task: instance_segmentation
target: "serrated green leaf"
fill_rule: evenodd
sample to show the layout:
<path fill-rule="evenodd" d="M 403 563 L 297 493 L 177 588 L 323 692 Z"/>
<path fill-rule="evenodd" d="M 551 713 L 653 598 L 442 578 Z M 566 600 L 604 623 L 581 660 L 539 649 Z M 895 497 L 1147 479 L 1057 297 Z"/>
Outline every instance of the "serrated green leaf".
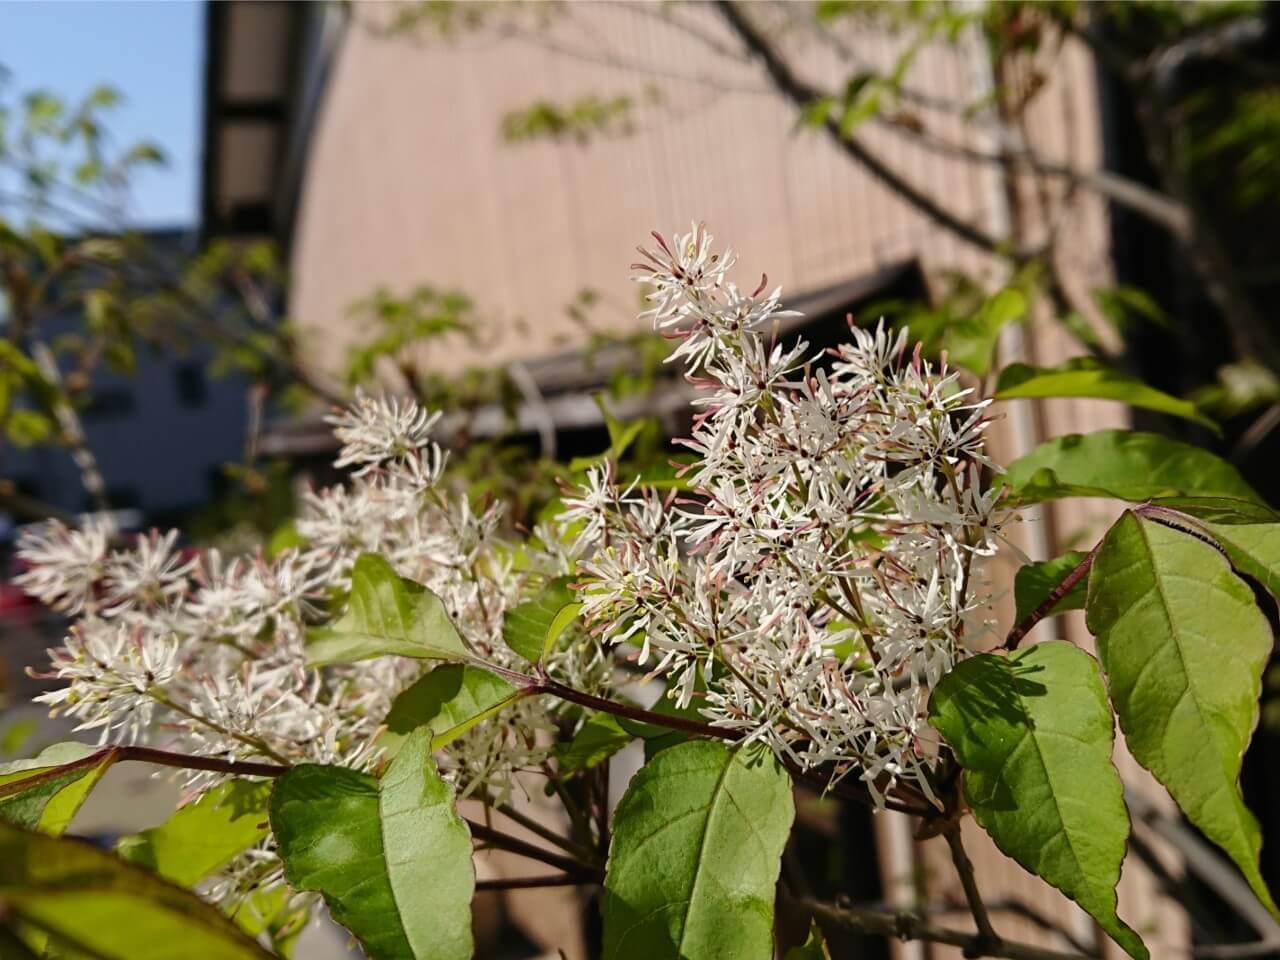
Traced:
<path fill-rule="evenodd" d="M 406 738 L 419 728 L 426 727 L 432 732 L 432 750 L 439 749 L 507 706 L 520 696 L 520 692 L 513 684 L 483 669 L 467 665 L 447 664 L 438 667 L 421 677 L 396 697 L 385 721 L 386 730 L 377 741 L 389 757 L 397 754 Z"/>
<path fill-rule="evenodd" d="M 1271 631 L 1247 584 L 1237 577 L 1220 551 L 1194 537 L 1126 512 L 1109 530 L 1091 569 L 1087 614 L 1120 723 L 1132 755 L 1165 786 L 1191 822 L 1232 857 L 1261 901 L 1275 914 L 1277 910 L 1259 870 L 1261 836 L 1257 822 L 1245 806 L 1239 785 L 1242 758 L 1258 718 L 1262 674 L 1273 646 Z"/>
<path fill-rule="evenodd" d="M 964 771 L 964 795 L 975 817 L 1003 852 L 1080 904 L 1117 943 L 1136 959 L 1150 956 L 1137 933 L 1117 917 L 1117 887 L 1130 829 L 1120 778 L 1112 762 L 1113 722 L 1101 676 L 1093 658 L 1065 641 L 1050 641 L 1004 656 L 985 653 L 961 662 L 938 684 L 930 700 L 929 718 L 951 747 Z"/>
<path fill-rule="evenodd" d="M 1206 526 L 1228 553 L 1231 561 L 1238 571 L 1259 582 L 1276 600 L 1280 602 L 1280 524 L 1230 524 L 1204 522 Z"/>
<path fill-rule="evenodd" d="M 550 630 L 561 610 L 573 603 L 577 594 L 569 588 L 570 578 L 558 578 L 548 582 L 537 596 L 508 610 L 503 625 L 503 638 L 510 648 L 532 663 L 537 663 L 542 658 Z"/>
<path fill-rule="evenodd" d="M 1085 552 L 1071 551 L 1051 560 L 1026 564 L 1016 572 L 1014 589 L 1016 609 L 1015 622 L 1021 623 L 1048 598 L 1051 593 L 1072 573 L 1086 557 Z M 1087 589 L 1087 577 L 1083 578 L 1056 603 L 1050 612 L 1049 616 L 1084 608 Z"/>
<path fill-rule="evenodd" d="M 379 785 L 374 778 L 343 767 L 300 764 L 277 781 L 271 800 L 270 821 L 284 861 L 286 878 L 295 889 L 321 892 L 335 919 L 358 937 L 371 960 L 466 960 L 473 953 L 470 904 L 475 882 L 469 831 L 456 813 L 452 788 L 438 775 L 431 754 L 431 731 L 422 728 L 407 739 Z"/>
<path fill-rule="evenodd" d="M 1218 524 L 1280 524 L 1280 514 L 1264 504 L 1238 499 L 1218 497 L 1171 497 L 1154 499 L 1152 505 L 1180 511 L 1198 519 Z"/>
<path fill-rule="evenodd" d="M 193 894 L 83 842 L 51 837 L 0 823 L 0 899 L 6 906 L 6 921 L 38 929 L 88 955 L 103 960 L 260 960 L 271 956 L 227 918 Z"/>
<path fill-rule="evenodd" d="M 564 776 L 570 776 L 578 772 L 596 767 L 633 741 L 636 737 L 623 728 L 612 714 L 595 713 L 585 722 L 570 743 L 559 746 L 556 751 L 560 773 Z"/>
<path fill-rule="evenodd" d="M 780 858 L 792 825 L 794 810 L 789 777 L 767 750 L 744 747 L 731 748 L 720 742 L 691 741 L 660 752 L 635 775 L 617 809 L 605 884 L 603 956 L 608 960 L 651 960 L 655 957 L 679 957 L 685 960 L 732 957 L 736 960 L 769 960 L 773 955 L 773 913 Z"/>
<path fill-rule="evenodd" d="M 1232 465 L 1206 450 L 1153 434 L 1120 430 L 1108 430 L 1085 434 L 1073 434 L 1053 439 L 1009 464 L 1007 472 L 998 480 L 1023 502 L 1030 503 L 1075 496 L 1110 497 L 1137 502 L 1166 496 L 1201 496 L 1234 498 L 1258 502 L 1262 501 Z"/>
<path fill-rule="evenodd" d="M 53 836 L 63 833 L 113 760 L 113 753 L 75 742 L 50 745 L 35 758 L 0 764 L 0 820 L 28 829 L 37 830 Z"/>
<path fill-rule="evenodd" d="M 1194 403 L 1173 396 L 1149 386 L 1136 378 L 1106 367 L 1092 358 L 1074 358 L 1056 367 L 1041 368 L 1019 363 L 1008 366 L 1000 373 L 995 400 L 1005 400 L 1023 398 L 1074 397 L 1110 400 L 1196 422 L 1216 432 L 1222 433 L 1217 423 L 1203 414 Z"/>
<path fill-rule="evenodd" d="M 468 651 L 439 598 L 424 586 L 398 576 L 386 560 L 375 554 L 364 554 L 357 559 L 353 568 L 351 592 L 346 611 L 340 619 L 331 625 L 310 630 L 306 644 L 307 665 L 314 666 L 350 662 L 387 655 L 396 655 L 426 659 L 459 660 L 467 657 Z"/>
<path fill-rule="evenodd" d="M 272 786 L 269 781 L 231 780 L 210 789 L 192 803 L 177 810 L 164 824 L 120 839 L 115 850 L 122 860 L 144 867 L 182 886 L 192 887 L 264 838 L 268 833 L 267 808 Z"/>

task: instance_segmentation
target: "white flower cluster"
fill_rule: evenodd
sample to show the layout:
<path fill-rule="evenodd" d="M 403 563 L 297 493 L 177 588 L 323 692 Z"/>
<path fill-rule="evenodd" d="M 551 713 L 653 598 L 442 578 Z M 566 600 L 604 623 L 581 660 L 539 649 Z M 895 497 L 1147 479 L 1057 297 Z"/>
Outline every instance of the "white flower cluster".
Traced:
<path fill-rule="evenodd" d="M 703 388 L 688 445 L 698 458 L 688 474 L 689 490 L 672 502 L 636 489 L 620 489 L 607 469 L 597 470 L 569 503 L 563 520 L 577 524 L 585 618 L 607 641 L 639 645 L 639 662 L 667 676 L 672 693 L 684 704 L 693 702 L 711 722 L 769 742 L 784 760 L 804 768 L 829 765 L 837 778 L 856 773 L 877 796 L 901 781 L 931 795 L 928 772 L 938 749 L 924 716 L 932 687 L 990 626 L 982 565 L 994 552 L 1003 514 L 981 477 L 995 468 L 983 452 L 984 409 L 943 365 L 938 370 L 907 349 L 906 336 L 852 329 L 853 342 L 825 356 L 810 356 L 805 343 L 778 343 L 779 291 L 744 295 L 726 276 L 736 257 L 712 252 L 710 235 L 698 227 L 646 256 L 638 280 L 651 286 L 649 318 L 681 343 L 673 354 Z"/>
<path fill-rule="evenodd" d="M 435 591 L 476 656 L 512 669 L 529 669 L 501 640 L 504 611 L 549 578 L 571 573 L 565 557 L 530 549 L 520 572 L 513 569 L 512 551 L 496 537 L 502 515 L 496 505 L 477 512 L 467 497 L 448 495 L 438 483 L 446 458 L 427 435 L 433 420 L 414 404 L 359 396 L 351 409 L 330 418 L 343 445 L 337 463 L 354 468 L 352 483 L 307 493 L 295 527 L 305 545 L 278 553 L 225 558 L 218 553 L 179 549 L 177 532 L 140 537 L 128 544 L 104 526 L 73 529 L 55 522 L 24 534 L 18 549 L 29 569 L 17 581 L 37 599 L 76 618 L 62 647 L 51 651 L 51 677 L 65 682 L 36 698 L 78 721 L 77 730 L 98 730 L 102 741 L 135 742 L 229 760 L 332 763 L 370 770 L 379 762 L 382 725 L 395 697 L 431 665 L 395 656 L 314 670 L 305 663 L 306 630 L 333 617 L 332 596 L 347 587 L 354 559 L 367 551 L 383 555 L 399 573 Z M 480 790 L 501 803 L 508 798 L 516 771 L 540 766 L 552 756 L 554 723 L 548 705 L 529 698 L 512 705 L 497 722 L 482 724 L 450 745 L 439 761 L 463 796 Z M 579 644 L 550 661 L 550 670 L 587 689 L 600 689 L 609 667 L 596 644 Z M 209 888 L 228 893 L 271 876 L 277 862 L 270 850 L 257 850 L 250 861 L 235 864 Z M 193 791 L 204 790 L 219 778 L 200 772 L 187 781 Z"/>

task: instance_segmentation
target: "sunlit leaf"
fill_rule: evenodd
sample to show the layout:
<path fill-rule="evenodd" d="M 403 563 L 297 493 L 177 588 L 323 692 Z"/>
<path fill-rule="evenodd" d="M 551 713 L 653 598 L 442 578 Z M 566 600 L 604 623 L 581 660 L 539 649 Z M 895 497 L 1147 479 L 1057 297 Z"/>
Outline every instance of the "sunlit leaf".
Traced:
<path fill-rule="evenodd" d="M 388 756 L 394 756 L 408 736 L 421 727 L 429 727 L 433 738 L 433 749 L 439 749 L 520 697 L 520 691 L 508 681 L 480 668 L 467 665 L 446 664 L 435 668 L 397 695 L 385 720 L 386 730 L 377 741 Z"/>
<path fill-rule="evenodd" d="M 75 742 L 50 745 L 35 758 L 0 764 L 0 820 L 56 836 L 63 832 L 114 759 L 112 753 Z"/>
<path fill-rule="evenodd" d="M 1075 900 L 1134 958 L 1150 956 L 1137 933 L 1117 917 L 1117 887 L 1130 827 L 1120 778 L 1112 762 L 1113 721 L 1101 675 L 1092 657 L 1065 641 L 1049 641 L 1005 656 L 986 653 L 961 662 L 938 684 L 930 700 L 929 721 L 942 733 L 964 770 L 964 796 L 976 818 L 1004 853 Z"/>
<path fill-rule="evenodd" d="M 1036 502 L 1074 496 L 1109 497 L 1138 502 L 1158 497 L 1177 496 L 1227 497 L 1262 502 L 1233 465 L 1206 450 L 1153 434 L 1121 430 L 1107 430 L 1086 434 L 1073 434 L 1050 440 L 1008 465 L 1007 471 L 999 480 L 1022 502 Z"/>
<path fill-rule="evenodd" d="M 1274 645 L 1271 630 L 1252 593 L 1217 549 L 1197 538 L 1126 512 L 1108 532 L 1091 570 L 1087 614 L 1123 732 L 1132 755 L 1165 786 L 1191 822 L 1232 857 L 1261 901 L 1275 914 L 1276 909 L 1259 868 L 1261 836 L 1257 822 L 1244 803 L 1239 783 L 1242 760 L 1258 718 L 1262 673 Z"/>
<path fill-rule="evenodd" d="M 299 765 L 277 781 L 271 801 L 271 825 L 284 862 L 286 878 L 295 889 L 320 891 L 336 920 L 358 938 L 371 960 L 468 960 L 473 952 L 470 903 L 475 882 L 469 831 L 455 810 L 453 788 L 438 775 L 431 754 L 431 732 L 421 728 L 406 740 L 381 781 L 341 766 Z"/>
<path fill-rule="evenodd" d="M 770 960 L 773 956 L 773 911 L 781 857 L 794 817 L 790 778 L 769 751 L 747 747 L 731 748 L 719 742 L 691 741 L 660 752 L 635 775 L 617 809 L 605 886 L 603 956 L 608 960 L 651 960 L 656 957 L 679 957 L 685 960 L 732 957 L 736 960 Z"/>
<path fill-rule="evenodd" d="M 56 942 L 68 942 L 83 954 L 103 960 L 252 960 L 271 956 L 235 924 L 195 895 L 86 843 L 26 831 L 0 823 L 0 902 L 5 903 L 5 920 L 47 932 Z"/>
<path fill-rule="evenodd" d="M 268 831 L 267 807 L 272 785 L 267 781 L 231 780 L 210 789 L 194 802 L 179 809 L 164 824 L 121 839 L 115 850 L 122 859 L 145 867 L 182 886 L 193 886 L 265 837 Z"/>
<path fill-rule="evenodd" d="M 427 588 L 397 575 L 386 560 L 376 554 L 364 554 L 356 560 L 351 577 L 352 586 L 346 613 L 332 625 L 311 630 L 307 636 L 306 651 L 307 663 L 312 666 L 350 662 L 387 655 L 395 655 L 427 659 L 460 660 L 469 654 L 439 598 Z"/>
<path fill-rule="evenodd" d="M 1196 422 L 1216 432 L 1220 432 L 1218 425 L 1199 410 L 1193 402 L 1180 399 L 1149 386 L 1136 378 L 1109 368 L 1090 358 L 1077 358 L 1052 368 L 1039 368 L 1020 363 L 1010 365 L 1001 371 L 995 396 L 997 400 L 1024 398 L 1073 397 L 1110 400 Z"/>

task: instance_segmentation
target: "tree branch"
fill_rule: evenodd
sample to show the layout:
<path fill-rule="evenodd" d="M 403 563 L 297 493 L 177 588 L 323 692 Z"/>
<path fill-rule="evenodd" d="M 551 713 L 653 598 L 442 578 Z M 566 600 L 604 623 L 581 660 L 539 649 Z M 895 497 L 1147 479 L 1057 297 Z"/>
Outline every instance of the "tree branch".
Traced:
<path fill-rule="evenodd" d="M 580 878 L 588 882 L 599 883 L 603 882 L 604 875 L 602 870 L 588 865 L 511 836 L 479 822 L 463 818 L 473 837 L 484 841 L 499 849 L 541 862 L 561 870 L 566 874 Z"/>
<path fill-rule="evenodd" d="M 475 891 L 497 891 L 536 888 L 589 885 L 599 882 L 595 880 L 589 880 L 574 876 L 563 874 L 561 875 L 519 878 L 484 880 L 477 881 L 475 885 Z"/>
<path fill-rule="evenodd" d="M 1004 649 L 1011 651 L 1015 649 L 1030 630 L 1049 615 L 1053 609 L 1089 572 L 1102 544 L 1101 539 L 1081 561 L 1049 594 L 1027 617 L 1010 631 L 1003 645 Z"/>
<path fill-rule="evenodd" d="M 1068 953 L 1016 942 L 1004 941 L 992 942 L 981 935 L 933 925 L 913 913 L 872 910 L 802 898 L 789 900 L 792 905 L 817 919 L 819 923 L 865 935 L 890 937 L 905 941 L 924 941 L 962 948 L 966 957 L 989 957 L 1001 960 L 1097 960 L 1088 954 Z"/>
<path fill-rule="evenodd" d="M 696 720 L 659 713 L 590 694 L 568 686 L 546 676 L 534 677 L 476 658 L 472 658 L 473 665 L 506 679 L 527 695 L 547 694 L 584 707 L 639 722 L 684 732 L 694 736 L 738 742 L 744 734 L 737 730 L 715 726 Z M 869 790 L 825 777 L 819 770 L 806 770 L 793 763 L 785 763 L 792 776 L 824 792 L 874 806 Z M 915 816 L 928 817 L 938 813 L 932 807 L 903 802 L 887 796 L 883 803 L 884 808 Z"/>
<path fill-rule="evenodd" d="M 920 212 L 961 239 L 986 252 L 1011 254 L 1016 260 L 1027 260 L 1035 254 L 1031 251 L 1010 251 L 1004 238 L 996 237 L 965 221 L 909 182 L 854 139 L 843 135 L 837 122 L 828 117 L 823 126 L 844 152 L 861 165 L 879 181 Z M 716 0 L 715 5 L 729 26 L 748 49 L 760 59 L 779 91 L 798 108 L 803 108 L 822 98 L 823 93 L 800 78 L 778 52 L 765 34 L 752 23 L 748 15 L 732 0 Z"/>
<path fill-rule="evenodd" d="M 984 955 L 994 955 L 1001 945 L 1001 939 L 995 931 L 977 885 L 974 867 L 963 847 L 959 823 L 953 823 L 943 834 L 947 843 L 971 912 L 978 930 L 979 941 L 964 950 L 965 957 L 976 957 Z"/>
<path fill-rule="evenodd" d="M 290 767 L 266 763 L 222 760 L 217 758 L 188 755 L 139 746 L 109 746 L 74 761 L 50 768 L 38 774 L 0 785 L 0 799 L 20 793 L 46 782 L 55 780 L 69 772 L 125 761 L 142 762 L 182 769 L 202 770 L 240 776 L 275 778 L 287 773 Z"/>

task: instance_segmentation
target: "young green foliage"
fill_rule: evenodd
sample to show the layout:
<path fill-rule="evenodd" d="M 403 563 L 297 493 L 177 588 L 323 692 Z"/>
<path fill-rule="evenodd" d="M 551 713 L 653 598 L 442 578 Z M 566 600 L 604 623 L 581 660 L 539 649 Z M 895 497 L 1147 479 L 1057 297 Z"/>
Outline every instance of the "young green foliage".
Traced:
<path fill-rule="evenodd" d="M 453 789 L 437 774 L 431 755 L 431 733 L 424 727 L 407 739 L 381 782 L 345 767 L 298 765 L 276 783 L 271 802 L 270 821 L 284 861 L 286 878 L 295 889 L 320 891 L 336 919 L 358 938 L 372 960 L 466 960 L 472 953 L 470 904 L 475 883 L 469 831 L 455 811 Z"/>
<path fill-rule="evenodd" d="M 312 666 L 350 662 L 388 655 L 396 655 L 426 659 L 461 660 L 469 654 L 438 596 L 425 587 L 397 575 L 386 560 L 376 554 L 364 554 L 355 561 L 351 576 L 351 590 L 346 613 L 332 625 L 312 630 L 307 637 L 307 663 Z"/>
<path fill-rule="evenodd" d="M 1073 434 L 1052 439 L 1011 463 L 1001 480 L 1019 500 L 1030 503 L 1076 496 L 1117 498 L 1136 502 L 1165 496 L 1196 496 L 1225 497 L 1261 502 L 1233 465 L 1205 450 L 1154 434 L 1120 430 L 1105 430 L 1087 434 Z"/>
<path fill-rule="evenodd" d="M 55 838 L 0 823 L 0 899 L 7 907 L 0 928 L 10 924 L 46 933 L 55 944 L 67 944 L 76 956 L 84 955 L 107 960 L 254 960 L 271 956 L 237 926 L 195 895 L 86 843 Z"/>
<path fill-rule="evenodd" d="M 1149 386 L 1136 378 L 1107 367 L 1092 358 L 1082 357 L 1069 360 L 1055 368 L 1039 368 L 1020 363 L 1012 364 L 1001 371 L 994 399 L 1005 400 L 1025 398 L 1074 397 L 1110 400 L 1192 421 L 1220 433 L 1217 423 L 1204 415 L 1192 402 L 1175 397 Z"/>
<path fill-rule="evenodd" d="M 1262 673 L 1274 645 L 1271 630 L 1248 585 L 1235 575 L 1219 549 L 1193 536 L 1126 512 L 1107 533 L 1090 575 L 1087 622 L 1096 639 L 1116 711 L 1131 754 L 1165 786 L 1191 822 L 1229 854 L 1243 872 L 1257 896 L 1274 914 L 1277 910 L 1259 870 L 1261 835 L 1257 821 L 1246 807 L 1238 784 L 1243 756 L 1257 721 Z"/>
<path fill-rule="evenodd" d="M 263 839 L 268 833 L 267 808 L 272 786 L 269 781 L 231 780 L 210 789 L 194 802 L 176 811 L 164 824 L 121 839 L 116 846 L 116 852 L 123 860 L 143 866 L 182 886 L 193 886 Z"/>
<path fill-rule="evenodd" d="M 63 742 L 46 747 L 36 758 L 0 764 L 0 820 L 55 836 L 62 834 L 86 799 L 111 764 L 111 755 L 77 742 Z M 68 764 L 73 764 L 69 769 L 58 770 Z M 101 754 L 101 758 L 95 762 L 91 759 Z M 32 780 L 30 787 L 22 786 Z"/>
<path fill-rule="evenodd" d="M 739 960 L 767 960 L 773 956 L 773 911 L 780 860 L 794 817 L 790 778 L 768 751 L 705 741 L 691 741 L 660 752 L 636 774 L 617 809 L 605 886 L 603 956 L 608 960 L 650 960 L 655 957 L 680 957 L 689 960 L 733 957 Z"/>
<path fill-rule="evenodd" d="M 521 693 L 510 682 L 481 668 L 458 664 L 444 664 L 424 675 L 396 697 L 385 721 L 386 729 L 378 741 L 388 757 L 397 754 L 407 737 L 420 728 L 428 727 L 433 735 L 432 749 L 439 749 L 517 699 Z"/>
<path fill-rule="evenodd" d="M 1126 850 L 1129 822 L 1119 776 L 1112 762 L 1113 722 L 1098 665 L 1089 655 L 1064 641 L 1050 641 L 1007 655 L 983 654 L 961 662 L 937 685 L 930 703 L 930 721 L 943 734 L 964 770 L 964 796 L 974 815 L 1002 851 L 1079 903 L 1132 958 L 1150 956 L 1137 933 L 1117 917 L 1116 887 Z"/>
<path fill-rule="evenodd" d="M 503 627 L 503 638 L 510 648 L 532 663 L 539 663 L 543 659 L 545 649 L 559 637 L 550 637 L 552 627 L 558 623 L 559 615 L 566 607 L 574 606 L 575 595 L 569 586 L 570 578 L 558 578 L 551 581 L 532 599 L 518 605 L 507 611 Z"/>

